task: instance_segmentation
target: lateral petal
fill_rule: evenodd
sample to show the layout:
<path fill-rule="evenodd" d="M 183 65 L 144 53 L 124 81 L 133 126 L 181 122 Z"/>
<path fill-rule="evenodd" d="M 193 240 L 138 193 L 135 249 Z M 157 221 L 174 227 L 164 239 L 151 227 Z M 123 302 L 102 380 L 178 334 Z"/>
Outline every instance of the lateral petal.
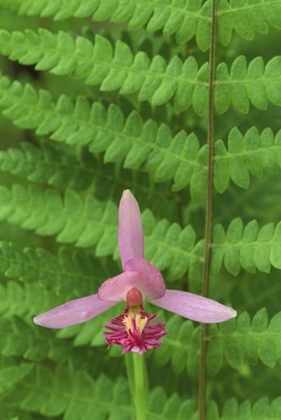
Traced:
<path fill-rule="evenodd" d="M 119 217 L 118 240 L 118 246 L 123 269 L 124 270 L 126 262 L 131 259 L 136 258 L 143 258 L 144 252 L 144 240 L 141 216 L 140 210 L 137 202 L 130 190 L 125 190 L 122 196 L 119 207 Z"/>
<path fill-rule="evenodd" d="M 99 300 L 97 294 L 88 296 L 78 299 L 73 300 L 54 308 L 51 310 L 41 314 L 37 316 L 33 319 L 34 323 L 41 326 L 49 328 L 63 328 L 68 326 L 85 322 L 89 320 L 102 313 L 119 302 L 114 301 L 108 302 Z"/>
<path fill-rule="evenodd" d="M 162 308 L 175 313 L 191 320 L 204 323 L 215 323 L 222 322 L 237 316 L 237 312 L 229 307 L 221 304 L 211 299 L 190 293 L 176 290 L 166 290 L 165 295 L 159 299 L 153 299 L 149 298 L 148 301 Z"/>

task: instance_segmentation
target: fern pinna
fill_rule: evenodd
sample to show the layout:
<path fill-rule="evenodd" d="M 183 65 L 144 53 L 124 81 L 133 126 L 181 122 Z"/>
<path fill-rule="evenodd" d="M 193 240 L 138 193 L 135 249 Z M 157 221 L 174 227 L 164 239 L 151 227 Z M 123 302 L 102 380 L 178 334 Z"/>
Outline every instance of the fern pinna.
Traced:
<path fill-rule="evenodd" d="M 142 0 L 0 0 L 0 106 L 1 110 L 0 191 L 0 400 L 0 420 L 40 420 L 52 418 L 70 420 L 115 419 L 193 419 L 208 420 L 281 419 L 281 398 L 279 388 L 280 349 L 281 249 L 280 173 L 281 159 L 281 61 L 279 47 L 281 23 L 281 2 L 274 0 Z"/>

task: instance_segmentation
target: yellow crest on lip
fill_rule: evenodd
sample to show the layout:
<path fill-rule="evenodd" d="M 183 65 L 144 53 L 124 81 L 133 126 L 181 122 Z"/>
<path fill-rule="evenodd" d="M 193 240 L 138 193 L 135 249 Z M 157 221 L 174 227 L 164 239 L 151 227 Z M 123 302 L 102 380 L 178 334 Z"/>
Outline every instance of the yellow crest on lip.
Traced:
<path fill-rule="evenodd" d="M 122 321 L 125 326 L 127 331 L 133 331 L 137 329 L 138 329 L 140 334 L 141 334 L 147 322 L 147 317 L 144 317 L 142 318 L 140 313 L 129 312 L 127 316 L 124 317 L 123 321 Z"/>

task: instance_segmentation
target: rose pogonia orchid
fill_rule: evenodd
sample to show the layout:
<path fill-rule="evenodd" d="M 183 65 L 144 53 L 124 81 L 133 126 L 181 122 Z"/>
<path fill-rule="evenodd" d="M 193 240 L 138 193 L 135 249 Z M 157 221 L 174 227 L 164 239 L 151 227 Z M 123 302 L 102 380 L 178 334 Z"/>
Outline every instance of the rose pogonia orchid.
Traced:
<path fill-rule="evenodd" d="M 105 281 L 100 287 L 97 294 L 74 300 L 57 307 L 34 318 L 34 322 L 41 326 L 49 328 L 62 328 L 90 320 L 123 300 L 126 302 L 126 309 L 121 315 L 109 321 L 104 327 L 108 330 L 104 334 L 107 345 L 118 344 L 122 346 L 122 354 L 128 351 L 142 354 L 148 349 L 161 347 L 161 338 L 166 334 L 165 323 L 152 323 L 157 315 L 148 315 L 143 308 L 144 300 L 189 319 L 204 323 L 215 323 L 225 321 L 236 316 L 236 311 L 213 300 L 191 293 L 175 290 L 166 290 L 165 282 L 159 270 L 150 262 L 144 259 L 144 240 L 140 210 L 137 201 L 129 190 L 125 190 L 120 201 L 119 213 L 118 245 L 123 269 L 123 273 Z"/>

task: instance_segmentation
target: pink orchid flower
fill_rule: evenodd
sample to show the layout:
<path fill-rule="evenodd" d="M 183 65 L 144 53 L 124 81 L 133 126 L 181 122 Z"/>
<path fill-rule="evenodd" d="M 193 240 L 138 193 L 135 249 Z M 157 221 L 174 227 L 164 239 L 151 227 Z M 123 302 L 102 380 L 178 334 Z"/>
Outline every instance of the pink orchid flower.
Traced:
<path fill-rule="evenodd" d="M 165 323 L 151 323 L 158 315 L 148 315 L 143 308 L 144 300 L 181 316 L 198 322 L 209 323 L 223 322 L 237 315 L 236 311 L 213 300 L 191 293 L 175 290 L 166 290 L 165 282 L 159 270 L 150 262 L 144 259 L 144 238 L 140 211 L 137 201 L 129 190 L 125 190 L 120 201 L 119 216 L 118 245 L 123 269 L 123 273 L 105 281 L 100 287 L 97 294 L 70 301 L 34 318 L 34 322 L 41 326 L 49 328 L 62 328 L 87 321 L 95 317 L 125 299 L 126 305 L 125 311 L 119 316 L 109 321 L 105 326 L 108 331 L 104 333 L 107 345 L 118 344 L 122 346 L 122 354 L 128 351 L 143 354 L 147 349 L 159 348 L 162 342 L 160 339 L 166 334 Z"/>

